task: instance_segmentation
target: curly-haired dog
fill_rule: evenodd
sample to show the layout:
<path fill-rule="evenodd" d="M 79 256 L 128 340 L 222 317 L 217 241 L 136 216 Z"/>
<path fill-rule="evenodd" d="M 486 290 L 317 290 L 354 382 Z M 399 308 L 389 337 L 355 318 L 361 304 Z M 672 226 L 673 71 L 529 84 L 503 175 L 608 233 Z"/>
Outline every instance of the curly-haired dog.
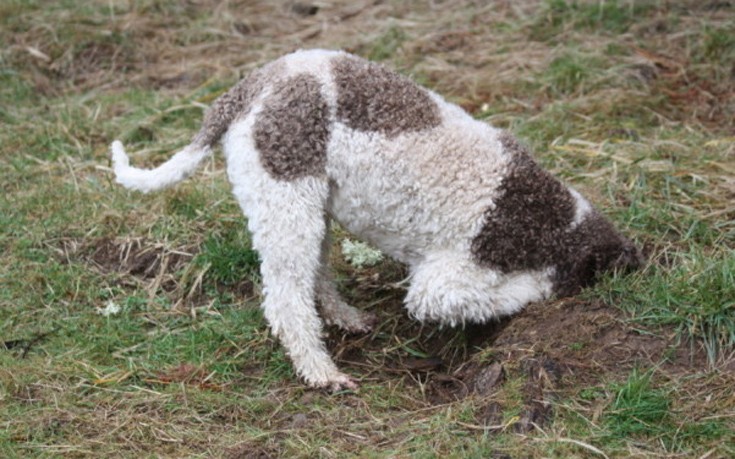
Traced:
<path fill-rule="evenodd" d="M 373 317 L 346 304 L 338 295 L 327 266 L 329 218 L 409 267 L 411 284 L 404 303 L 413 318 L 450 324 L 482 322 L 519 311 L 525 304 L 557 294 L 567 295 L 590 283 L 600 270 L 638 266 L 640 252 L 579 194 L 539 168 L 528 152 L 508 133 L 478 121 L 434 93 L 381 66 L 342 52 L 313 50 L 294 52 L 255 71 L 214 102 L 193 142 L 153 171 L 132 168 L 120 142 L 111 144 L 117 182 L 145 193 L 171 185 L 191 174 L 220 138 L 227 161 L 227 172 L 261 258 L 265 317 L 291 358 L 299 375 L 312 387 L 356 388 L 356 381 L 336 368 L 322 340 L 322 319 L 351 333 L 370 330 Z"/>

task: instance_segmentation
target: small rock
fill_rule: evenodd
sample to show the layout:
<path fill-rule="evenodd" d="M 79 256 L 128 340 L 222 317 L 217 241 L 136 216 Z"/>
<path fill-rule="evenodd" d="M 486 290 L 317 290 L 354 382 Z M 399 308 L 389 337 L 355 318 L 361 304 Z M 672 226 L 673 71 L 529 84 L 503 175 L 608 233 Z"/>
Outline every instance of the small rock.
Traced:
<path fill-rule="evenodd" d="M 504 370 L 502 364 L 495 362 L 479 372 L 475 378 L 473 386 L 474 392 L 482 396 L 490 395 L 494 389 L 502 383 L 504 379 Z"/>

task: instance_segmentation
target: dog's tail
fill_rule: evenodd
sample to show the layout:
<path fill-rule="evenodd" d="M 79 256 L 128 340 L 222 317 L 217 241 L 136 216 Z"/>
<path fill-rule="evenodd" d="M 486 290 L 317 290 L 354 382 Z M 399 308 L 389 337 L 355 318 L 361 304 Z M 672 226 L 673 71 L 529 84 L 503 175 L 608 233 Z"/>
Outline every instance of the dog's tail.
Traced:
<path fill-rule="evenodd" d="M 178 152 L 164 163 L 154 169 L 141 169 L 130 166 L 128 157 L 121 142 L 116 139 L 111 146 L 113 167 L 116 177 L 116 181 L 127 188 L 136 190 L 146 193 L 162 189 L 179 182 L 193 173 L 202 160 L 209 156 L 212 151 L 210 146 L 195 141 Z"/>
<path fill-rule="evenodd" d="M 214 101 L 212 105 L 205 113 L 201 128 L 190 144 L 178 152 L 163 164 L 152 170 L 141 169 L 130 166 L 128 157 L 120 141 L 114 141 L 111 146 L 113 166 L 117 182 L 130 189 L 141 191 L 145 193 L 162 189 L 172 185 L 184 179 L 193 173 L 202 160 L 211 155 L 213 146 L 222 138 L 233 121 L 240 114 L 247 111 L 249 106 L 259 90 L 258 81 L 263 78 L 263 73 L 270 70 L 268 65 L 259 70 L 256 70 Z"/>

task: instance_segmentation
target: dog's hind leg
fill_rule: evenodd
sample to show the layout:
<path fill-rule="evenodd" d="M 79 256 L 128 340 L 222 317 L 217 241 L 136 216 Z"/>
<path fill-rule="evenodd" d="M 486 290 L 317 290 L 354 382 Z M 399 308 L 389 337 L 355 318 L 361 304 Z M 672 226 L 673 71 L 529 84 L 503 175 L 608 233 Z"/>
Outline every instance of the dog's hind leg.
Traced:
<path fill-rule="evenodd" d="M 411 267 L 411 285 L 405 300 L 407 309 L 412 316 L 423 321 L 447 323 L 452 326 L 468 323 L 481 323 L 517 312 L 527 303 L 545 298 L 551 293 L 551 284 L 545 272 L 521 272 L 508 275 L 480 266 L 467 255 L 457 251 L 437 251 L 428 254 L 420 264 Z"/>
<path fill-rule="evenodd" d="M 324 207 L 328 190 L 326 180 L 315 177 L 307 177 L 287 182 L 264 178 L 259 185 L 256 198 L 259 208 L 249 213 L 249 227 L 253 235 L 253 243 L 261 258 L 261 269 L 265 299 L 262 308 L 273 333 L 284 346 L 298 374 L 311 386 L 339 390 L 345 388 L 354 389 L 358 386 L 353 379 L 339 371 L 327 351 L 322 338 L 322 324 L 315 305 L 316 282 L 320 271 L 322 241 L 326 234 Z"/>
<path fill-rule="evenodd" d="M 374 314 L 365 312 L 347 304 L 337 290 L 329 264 L 329 254 L 331 246 L 331 240 L 329 232 L 329 218 L 325 222 L 327 230 L 326 235 L 322 241 L 320 269 L 316 284 L 316 297 L 321 307 L 322 316 L 327 324 L 336 326 L 348 333 L 366 333 L 372 330 L 377 318 Z"/>

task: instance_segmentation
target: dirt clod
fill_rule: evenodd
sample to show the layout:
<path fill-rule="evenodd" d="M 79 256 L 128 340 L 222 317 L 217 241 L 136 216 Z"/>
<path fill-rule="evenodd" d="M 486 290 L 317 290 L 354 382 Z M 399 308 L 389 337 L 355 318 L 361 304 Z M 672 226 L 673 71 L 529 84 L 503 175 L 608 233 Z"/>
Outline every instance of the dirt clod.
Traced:
<path fill-rule="evenodd" d="M 473 391 L 477 394 L 481 396 L 489 395 L 504 381 L 505 373 L 502 365 L 496 362 L 480 370 L 474 379 L 473 384 Z"/>

